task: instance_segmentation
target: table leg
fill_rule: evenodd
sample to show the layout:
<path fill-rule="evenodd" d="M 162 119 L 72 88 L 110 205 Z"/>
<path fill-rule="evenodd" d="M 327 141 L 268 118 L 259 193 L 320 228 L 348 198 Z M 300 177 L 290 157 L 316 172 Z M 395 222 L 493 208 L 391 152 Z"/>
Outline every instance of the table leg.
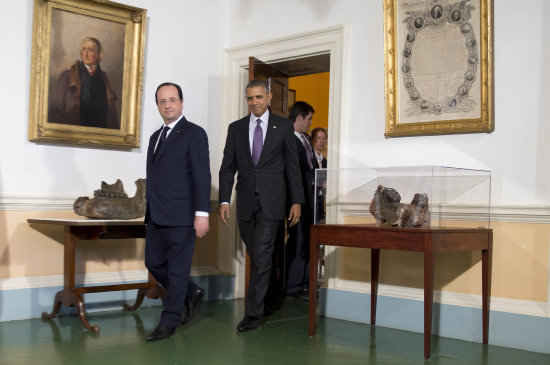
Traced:
<path fill-rule="evenodd" d="M 54 318 L 58 313 L 62 304 L 68 307 L 74 306 L 76 309 L 82 323 L 88 330 L 98 333 L 100 328 L 96 325 L 92 327 L 87 320 L 84 302 L 81 295 L 75 292 L 75 244 L 76 238 L 71 226 L 65 226 L 64 237 L 64 288 L 56 294 L 54 302 L 54 307 L 51 313 L 42 312 L 42 318 L 49 319 Z"/>
<path fill-rule="evenodd" d="M 482 310 L 483 332 L 483 343 L 488 345 L 489 325 L 490 301 L 491 293 L 491 282 L 492 260 L 492 248 L 493 234 L 490 230 L 488 240 L 488 250 L 482 250 Z"/>
<path fill-rule="evenodd" d="M 135 303 L 132 305 L 124 304 L 122 308 L 126 311 L 132 311 L 137 309 L 142 303 L 150 288 L 140 288 L 142 289 L 138 289 L 138 291 Z"/>
<path fill-rule="evenodd" d="M 426 236 L 425 240 L 424 257 L 424 358 L 426 359 L 430 358 L 431 352 L 431 335 L 432 323 L 433 301 L 434 270 L 435 259 L 432 247 L 431 236 Z"/>
<path fill-rule="evenodd" d="M 64 239 L 64 274 L 63 305 L 70 306 L 73 301 L 71 296 L 71 292 L 75 287 L 75 244 L 76 238 L 72 231 L 72 227 L 68 226 L 65 226 Z"/>
<path fill-rule="evenodd" d="M 83 299 L 81 295 L 70 291 L 69 296 L 71 301 L 70 306 L 75 306 L 77 310 L 77 314 L 79 315 L 81 321 L 85 328 L 96 333 L 99 333 L 99 326 L 95 325 L 92 326 L 88 321 L 86 315 L 85 307 Z"/>
<path fill-rule="evenodd" d="M 380 249 L 371 249 L 371 317 L 370 321 L 372 326 L 374 326 L 376 321 L 377 297 L 377 293 L 379 281 L 379 267 Z"/>
<path fill-rule="evenodd" d="M 53 308 L 51 313 L 46 312 L 42 312 L 42 318 L 45 319 L 51 319 L 55 317 L 58 313 L 60 309 L 63 302 L 63 296 L 64 298 L 63 290 L 57 292 L 55 297 L 54 302 Z"/>
<path fill-rule="evenodd" d="M 132 311 L 137 309 L 142 303 L 146 295 L 148 298 L 155 299 L 160 298 L 164 303 L 164 289 L 159 285 L 149 271 L 148 276 L 148 281 L 149 287 L 145 288 L 140 288 L 137 293 L 136 302 L 131 306 L 127 304 L 122 305 L 125 311 Z"/>
<path fill-rule="evenodd" d="M 74 266 L 75 248 L 75 238 L 71 231 L 71 226 L 65 226 L 64 233 L 64 274 L 63 278 L 64 282 L 64 289 L 56 293 L 53 308 L 51 313 L 43 312 L 42 314 L 42 318 L 47 319 L 52 319 L 57 315 L 60 309 L 61 305 L 70 306 L 72 300 L 71 295 L 71 291 L 75 286 Z"/>
<path fill-rule="evenodd" d="M 318 244 L 316 230 L 312 229 L 310 237 L 310 260 L 309 295 L 309 336 L 313 336 L 315 332 L 316 308 L 316 300 L 318 267 L 317 263 L 319 246 Z"/>

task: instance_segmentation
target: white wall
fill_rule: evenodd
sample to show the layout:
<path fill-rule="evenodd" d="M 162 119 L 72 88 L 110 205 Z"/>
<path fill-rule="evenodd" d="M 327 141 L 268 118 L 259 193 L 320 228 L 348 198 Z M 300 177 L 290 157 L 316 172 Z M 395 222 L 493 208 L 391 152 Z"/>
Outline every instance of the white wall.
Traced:
<path fill-rule="evenodd" d="M 550 53 L 550 25 L 542 20 L 550 17 L 550 3 L 543 0 L 530 0 L 528 7 L 511 0 L 494 0 L 495 34 L 495 133 L 485 134 L 414 137 L 385 139 L 383 24 L 382 0 L 352 0 L 330 1 L 296 0 L 258 1 L 241 1 L 231 8 L 231 19 L 238 19 L 239 26 L 230 28 L 228 46 L 232 47 L 240 45 L 341 24 L 349 24 L 348 55 L 344 62 L 345 69 L 343 114 L 340 151 L 340 167 L 422 165 L 440 165 L 492 170 L 492 204 L 550 205 L 549 173 L 550 151 L 549 136 L 550 92 L 547 86 L 550 80 L 550 72 L 547 66 Z M 276 26 L 267 25 L 276 19 Z"/>
<path fill-rule="evenodd" d="M 91 196 L 102 180 L 112 182 L 121 177 L 130 196 L 135 192 L 134 180 L 145 175 L 145 162 L 149 135 L 162 124 L 154 100 L 154 93 L 159 83 L 171 80 L 182 85 L 184 97 L 184 115 L 190 120 L 204 127 L 209 134 L 212 154 L 218 154 L 217 128 L 219 121 L 220 78 L 224 35 L 225 1 L 209 0 L 207 5 L 202 1 L 166 1 L 126 0 L 118 2 L 147 9 L 146 51 L 144 73 L 143 107 L 141 117 L 141 148 L 127 151 L 33 143 L 27 140 L 28 127 L 29 90 L 32 38 L 33 0 L 9 2 L 6 19 L 0 25 L 0 29 L 4 35 L 0 40 L 0 48 L 4 50 L 0 62 L 0 78 L 2 85 L 0 92 L 0 107 L 3 127 L 0 136 L 0 196 Z"/>
<path fill-rule="evenodd" d="M 101 180 L 112 181 L 120 177 L 131 195 L 134 180 L 145 175 L 145 159 L 148 137 L 161 123 L 152 97 L 159 82 L 169 80 L 181 83 L 184 91 L 184 114 L 191 120 L 205 127 L 209 135 L 213 162 L 213 185 L 217 186 L 217 164 L 224 142 L 219 140 L 222 52 L 226 48 L 348 23 L 347 56 L 344 61 L 344 95 L 341 140 L 341 167 L 429 164 L 488 169 L 493 173 L 492 204 L 550 205 L 549 172 L 550 146 L 547 142 L 550 129 L 547 116 L 550 112 L 549 70 L 545 61 L 550 59 L 550 24 L 542 20 L 550 16 L 550 3 L 544 0 L 530 0 L 527 8 L 512 0 L 495 0 L 495 133 L 484 134 L 394 138 L 384 139 L 384 74 L 382 1 L 376 0 L 254 0 L 164 0 L 160 1 L 126 0 L 120 2 L 148 9 L 142 121 L 142 148 L 130 151 L 124 151 L 31 143 L 27 139 L 28 128 L 29 82 L 31 60 L 33 0 L 9 2 L 9 14 L 0 25 L 3 36 L 0 40 L 3 56 L 0 61 L 0 104 L 3 128 L 0 134 L 0 196 L 69 196 L 90 195 Z"/>

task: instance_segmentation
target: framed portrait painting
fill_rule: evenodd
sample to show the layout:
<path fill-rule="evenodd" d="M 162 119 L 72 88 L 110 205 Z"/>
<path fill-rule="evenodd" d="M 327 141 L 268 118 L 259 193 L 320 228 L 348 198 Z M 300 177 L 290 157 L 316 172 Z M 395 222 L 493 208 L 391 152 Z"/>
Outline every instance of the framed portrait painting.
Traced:
<path fill-rule="evenodd" d="M 34 13 L 29 122 L 29 140 L 37 142 L 65 143 L 120 148 L 134 148 L 140 145 L 140 120 L 145 33 L 146 10 L 107 1 L 95 0 L 34 0 Z"/>
<path fill-rule="evenodd" d="M 386 137 L 466 133 L 488 133 L 494 131 L 493 50 L 493 0 L 384 0 L 385 68 Z"/>

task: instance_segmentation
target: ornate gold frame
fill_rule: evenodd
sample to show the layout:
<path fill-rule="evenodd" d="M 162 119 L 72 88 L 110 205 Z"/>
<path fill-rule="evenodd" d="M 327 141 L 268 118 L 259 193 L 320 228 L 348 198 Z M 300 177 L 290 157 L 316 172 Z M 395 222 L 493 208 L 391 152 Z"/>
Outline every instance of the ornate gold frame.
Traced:
<path fill-rule="evenodd" d="M 30 141 L 90 145 L 104 147 L 135 148 L 140 146 L 140 121 L 143 67 L 144 63 L 146 10 L 103 0 L 35 0 L 34 5 L 33 38 L 30 95 L 29 126 L 28 137 Z M 51 79 L 50 70 L 52 39 L 52 11 L 78 17 L 82 15 L 82 20 L 104 24 L 112 24 L 119 29 L 125 29 L 118 34 L 124 49 L 117 50 L 122 72 L 116 75 L 120 81 L 118 85 L 122 92 L 117 97 L 120 101 L 120 129 L 114 129 L 67 124 L 48 120 L 48 105 Z M 100 32 L 100 35 L 107 39 L 112 36 L 108 31 Z M 86 34 L 86 30 L 80 30 L 85 36 L 97 36 L 94 34 Z M 75 59 L 79 57 L 75 48 Z M 79 30 L 69 29 L 71 33 Z"/>
<path fill-rule="evenodd" d="M 392 137 L 426 135 L 491 132 L 494 130 L 493 49 L 493 0 L 472 0 L 473 4 L 478 4 L 478 10 L 471 6 L 470 0 L 443 0 L 429 1 L 430 7 L 439 4 L 444 13 L 417 12 L 405 11 L 404 7 L 428 2 L 413 2 L 402 0 L 383 0 L 384 4 L 385 103 L 386 109 L 386 123 L 385 134 L 386 138 Z M 468 15 L 479 16 L 479 29 L 473 26 L 472 33 L 477 44 L 475 48 L 475 57 L 472 63 L 477 63 L 473 81 L 469 85 L 480 96 L 474 101 L 478 106 L 480 116 L 471 118 L 446 119 L 442 112 L 441 103 L 432 103 L 430 107 L 438 119 L 434 121 L 422 108 L 428 109 L 428 100 L 421 105 L 420 101 L 425 100 L 416 91 L 412 76 L 405 85 L 404 77 L 410 70 L 407 57 L 411 57 L 412 44 L 415 40 L 414 35 L 409 38 L 410 31 L 402 31 L 403 27 L 417 27 L 416 23 L 410 22 L 411 14 L 418 14 L 422 18 L 441 23 L 445 21 L 451 23 L 451 11 L 458 8 L 461 12 L 473 9 Z M 400 103 L 409 102 L 408 106 L 417 107 L 418 120 L 404 122 L 400 122 Z M 443 103 L 444 108 L 456 107 L 457 98 L 461 95 L 458 87 L 456 94 L 447 98 L 448 106 Z M 428 21 L 421 20 L 420 29 L 428 28 Z M 469 45 L 467 39 L 464 45 L 466 53 Z M 469 88 L 464 88 L 463 94 L 469 94 Z M 399 39 L 405 40 L 400 50 Z M 434 63 L 444 61 L 433 58 Z M 398 16 L 402 17 L 398 24 Z"/>

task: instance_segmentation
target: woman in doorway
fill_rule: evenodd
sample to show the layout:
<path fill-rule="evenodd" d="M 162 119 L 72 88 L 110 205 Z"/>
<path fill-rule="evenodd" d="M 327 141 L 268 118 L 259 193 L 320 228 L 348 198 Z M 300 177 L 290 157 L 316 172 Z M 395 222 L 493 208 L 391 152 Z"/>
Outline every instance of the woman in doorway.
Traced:
<path fill-rule="evenodd" d="M 323 151 L 325 150 L 327 142 L 327 130 L 321 127 L 317 127 L 312 130 L 311 135 L 312 145 L 315 153 L 315 157 L 317 165 L 316 164 L 315 168 L 327 168 L 327 160 L 323 155 Z"/>
<path fill-rule="evenodd" d="M 325 150 L 327 142 L 327 130 L 321 127 L 317 127 L 312 130 L 311 135 L 312 146 L 314 151 L 315 157 L 313 162 L 315 163 L 314 169 L 327 168 L 327 159 L 324 157 L 323 152 Z M 325 223 L 325 204 L 326 180 L 326 173 L 316 173 L 317 179 L 316 184 L 317 188 L 316 211 L 316 218 L 315 223 Z"/>

